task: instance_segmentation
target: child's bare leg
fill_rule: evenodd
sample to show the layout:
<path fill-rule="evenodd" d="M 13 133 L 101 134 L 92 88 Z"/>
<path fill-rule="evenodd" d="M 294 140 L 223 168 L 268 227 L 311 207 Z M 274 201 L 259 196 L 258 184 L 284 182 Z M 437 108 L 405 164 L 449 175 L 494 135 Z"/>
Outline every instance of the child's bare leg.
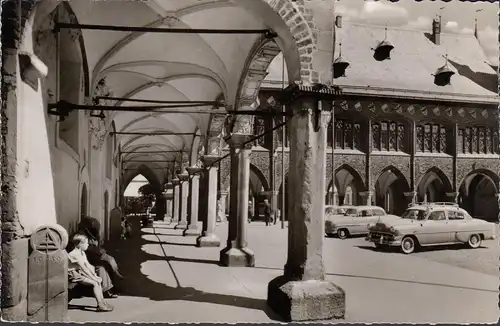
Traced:
<path fill-rule="evenodd" d="M 105 304 L 104 297 L 101 286 L 98 282 L 97 282 L 93 280 L 87 279 L 81 282 L 84 283 L 84 284 L 92 286 L 94 294 L 96 300 L 98 305 L 103 305 Z"/>

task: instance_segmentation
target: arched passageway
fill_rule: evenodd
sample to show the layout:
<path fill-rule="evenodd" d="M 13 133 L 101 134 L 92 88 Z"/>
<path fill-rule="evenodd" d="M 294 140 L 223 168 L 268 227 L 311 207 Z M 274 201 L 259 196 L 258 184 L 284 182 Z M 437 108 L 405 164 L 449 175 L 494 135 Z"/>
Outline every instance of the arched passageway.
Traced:
<path fill-rule="evenodd" d="M 424 174 L 418 183 L 417 190 L 418 202 L 446 202 L 451 200 L 446 193 L 452 193 L 452 187 L 450 182 L 448 178 L 440 169 L 436 168 L 431 168 Z"/>
<path fill-rule="evenodd" d="M 474 171 L 465 178 L 460 185 L 458 201 L 461 207 L 468 211 L 471 216 L 490 221 L 497 221 L 499 216 L 499 210 L 498 197 L 500 182 L 500 178 L 490 171 Z"/>
<path fill-rule="evenodd" d="M 389 214 L 401 215 L 406 209 L 411 198 L 407 198 L 404 193 L 409 191 L 409 185 L 404 175 L 395 167 L 387 167 L 382 172 L 377 179 L 375 185 L 375 201 L 376 205 L 384 208 Z"/>
<path fill-rule="evenodd" d="M 252 202 L 254 214 L 253 219 L 256 220 L 260 220 L 264 218 L 264 200 L 266 199 L 270 200 L 270 196 L 267 194 L 270 189 L 268 183 L 263 173 L 254 165 L 250 163 L 250 169 L 249 192 L 249 202 Z"/>
<path fill-rule="evenodd" d="M 336 204 L 341 205 L 359 205 L 362 203 L 362 199 L 359 193 L 365 191 L 364 183 L 357 171 L 348 165 L 343 165 L 337 169 L 335 173 L 335 184 L 336 194 L 335 196 L 336 200 Z M 327 189 L 330 194 L 332 185 L 332 180 L 331 180 Z"/>

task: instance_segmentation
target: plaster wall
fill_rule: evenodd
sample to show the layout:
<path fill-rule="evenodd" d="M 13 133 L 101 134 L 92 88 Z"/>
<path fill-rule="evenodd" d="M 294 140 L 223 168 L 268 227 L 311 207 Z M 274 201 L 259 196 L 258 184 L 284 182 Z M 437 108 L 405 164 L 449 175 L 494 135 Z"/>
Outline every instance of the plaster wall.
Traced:
<path fill-rule="evenodd" d="M 40 81 L 37 90 L 22 81 L 18 71 L 17 80 L 17 98 L 18 102 L 17 109 L 17 164 L 16 177 L 18 185 L 17 196 L 17 209 L 20 223 L 24 229 L 25 235 L 30 235 L 40 224 L 56 224 L 57 220 L 53 173 L 51 162 L 51 152 L 49 144 L 49 134 L 47 130 L 47 120 Z M 25 43 L 30 44 L 32 39 L 26 39 Z"/>

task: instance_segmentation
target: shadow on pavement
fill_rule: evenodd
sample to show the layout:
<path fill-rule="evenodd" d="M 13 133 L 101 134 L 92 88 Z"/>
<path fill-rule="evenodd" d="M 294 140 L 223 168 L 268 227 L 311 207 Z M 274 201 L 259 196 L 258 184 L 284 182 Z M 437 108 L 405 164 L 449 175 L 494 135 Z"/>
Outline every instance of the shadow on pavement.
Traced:
<path fill-rule="evenodd" d="M 263 311 L 269 318 L 275 321 L 283 321 L 281 318 L 268 308 L 266 300 L 231 295 L 211 293 L 204 292 L 191 287 L 183 287 L 179 282 L 176 274 L 170 263 L 172 261 L 177 261 L 212 264 L 219 265 L 218 261 L 183 258 L 168 256 L 163 246 L 161 246 L 164 256 L 158 256 L 147 253 L 142 250 L 143 244 L 159 244 L 163 242 L 146 241 L 141 237 L 145 232 L 140 231 L 140 221 L 130 218 L 135 233 L 133 237 L 125 241 L 120 241 L 109 245 L 109 251 L 115 258 L 126 280 L 123 287 L 122 295 L 148 298 L 154 301 L 177 300 L 208 303 L 259 310 Z M 173 287 L 153 281 L 141 272 L 141 263 L 154 260 L 166 260 L 175 279 L 178 287 Z"/>

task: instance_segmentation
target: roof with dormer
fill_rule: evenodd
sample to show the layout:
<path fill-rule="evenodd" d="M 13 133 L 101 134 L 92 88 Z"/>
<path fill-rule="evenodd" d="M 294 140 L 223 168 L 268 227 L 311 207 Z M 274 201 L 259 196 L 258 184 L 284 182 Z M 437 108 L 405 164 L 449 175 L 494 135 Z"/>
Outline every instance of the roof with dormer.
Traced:
<path fill-rule="evenodd" d="M 422 93 L 429 95 L 442 93 L 450 96 L 463 97 L 473 97 L 498 101 L 497 88 L 498 81 L 496 72 L 488 62 L 487 58 L 478 40 L 471 34 L 459 34 L 441 33 L 439 46 L 431 41 L 431 34 L 421 31 L 390 28 L 381 27 L 350 23 L 344 23 L 342 28 L 336 28 L 336 44 L 335 59 L 339 54 L 341 49 L 342 56 L 349 64 L 344 77 L 335 78 L 335 85 L 346 86 L 345 91 L 349 92 L 349 88 L 381 93 L 394 91 Z M 446 64 L 446 55 L 448 59 L 448 66 L 455 73 L 451 78 L 450 84 L 443 86 L 439 86 L 434 83 L 434 74 Z M 374 58 L 374 50 L 381 41 L 388 40 L 394 46 L 389 59 L 378 61 Z"/>
<path fill-rule="evenodd" d="M 336 28 L 334 60 L 338 58 L 341 51 L 342 58 L 349 63 L 344 76 L 334 79 L 334 84 L 342 87 L 345 94 L 399 97 L 478 103 L 498 103 L 499 99 L 497 92 L 498 79 L 496 67 L 490 64 L 479 42 L 473 34 L 440 33 L 441 41 L 439 45 L 433 43 L 431 33 L 417 30 L 412 30 L 389 27 L 386 35 L 385 26 L 375 26 L 343 21 L 342 28 Z M 262 85 L 265 88 L 282 88 L 282 58 L 278 55 L 269 68 L 269 74 Z M 446 64 L 446 55 L 448 59 L 448 67 L 454 72 L 449 85 L 439 86 L 434 83 L 434 74 Z M 394 46 L 389 59 L 378 61 L 374 58 L 374 50 L 384 39 Z M 284 81 L 288 80 L 285 68 Z"/>

